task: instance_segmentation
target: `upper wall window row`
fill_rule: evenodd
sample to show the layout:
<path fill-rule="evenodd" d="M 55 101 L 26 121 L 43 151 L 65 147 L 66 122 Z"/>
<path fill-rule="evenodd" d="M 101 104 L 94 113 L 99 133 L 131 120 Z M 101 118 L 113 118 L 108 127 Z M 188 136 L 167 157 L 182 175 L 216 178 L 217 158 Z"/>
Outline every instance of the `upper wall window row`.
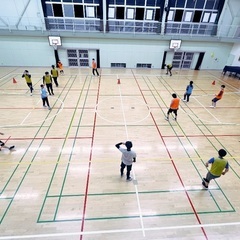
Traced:
<path fill-rule="evenodd" d="M 160 6 L 160 4 L 161 0 L 109 0 L 109 4 L 114 5 L 123 5 L 140 6 Z"/>
<path fill-rule="evenodd" d="M 125 20 L 123 19 L 134 20 L 142 20 L 155 21 L 159 21 L 160 17 L 160 9 L 141 8 L 139 7 L 135 8 L 131 7 L 110 7 L 108 13 L 109 20 L 110 19 L 120 19 Z"/>
<path fill-rule="evenodd" d="M 48 4 L 46 5 L 47 11 L 47 16 L 50 17 L 62 17 L 89 18 L 99 18 L 99 6 L 87 5 L 70 5 L 52 4 Z"/>
<path fill-rule="evenodd" d="M 95 4 L 93 3 L 98 4 L 99 2 L 99 0 L 45 0 L 45 3 L 55 3 L 57 2 L 62 4 L 63 3 L 91 3 Z"/>
<path fill-rule="evenodd" d="M 169 5 L 170 7 L 185 8 L 190 8 L 207 9 L 219 9 L 219 5 L 221 1 L 225 1 L 223 0 L 172 0 L 168 2 L 170 3 Z"/>

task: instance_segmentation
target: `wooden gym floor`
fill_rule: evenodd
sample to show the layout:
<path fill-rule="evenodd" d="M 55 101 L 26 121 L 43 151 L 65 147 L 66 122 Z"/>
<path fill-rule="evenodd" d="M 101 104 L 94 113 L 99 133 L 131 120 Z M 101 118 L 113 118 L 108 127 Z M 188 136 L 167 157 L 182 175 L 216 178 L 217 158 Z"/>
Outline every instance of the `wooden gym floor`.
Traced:
<path fill-rule="evenodd" d="M 166 75 L 164 70 L 142 69 L 102 69 L 100 78 L 91 76 L 91 69 L 65 69 L 65 75 L 59 77 L 59 88 L 54 87 L 55 96 L 49 96 L 52 111 L 43 108 L 39 92 L 44 72 L 51 70 L 44 68 L 29 68 L 34 86 L 34 93 L 31 97 L 25 80 L 21 78 L 24 68 L 0 67 L 1 121 L 0 132 L 5 133 L 1 138 L 8 146 L 15 145 L 15 150 L 2 149 L 0 155 L 0 239 L 69 240 L 116 240 L 131 239 L 135 240 L 172 239 L 239 239 L 240 227 L 240 79 L 222 76 L 220 71 L 194 71 L 174 70 L 172 77 Z M 201 180 L 208 173 L 204 163 L 212 157 L 217 156 L 217 151 L 223 147 L 228 153 L 226 157 L 230 164 L 230 172 L 216 181 L 212 181 L 208 190 L 202 189 Z M 116 142 L 131 140 L 137 153 L 137 161 L 133 166 L 132 176 L 134 181 L 128 182 L 120 176 L 119 168 L 121 154 L 115 147 Z M 178 121 L 165 121 L 165 116 L 174 92 L 182 98 L 186 87 L 190 80 L 194 80 L 194 90 L 189 103 L 181 102 L 181 107 L 178 113 Z M 226 85 L 225 94 L 215 109 L 210 108 L 211 100 L 219 91 L 222 84 Z M 18 82 L 13 84 L 13 77 Z"/>

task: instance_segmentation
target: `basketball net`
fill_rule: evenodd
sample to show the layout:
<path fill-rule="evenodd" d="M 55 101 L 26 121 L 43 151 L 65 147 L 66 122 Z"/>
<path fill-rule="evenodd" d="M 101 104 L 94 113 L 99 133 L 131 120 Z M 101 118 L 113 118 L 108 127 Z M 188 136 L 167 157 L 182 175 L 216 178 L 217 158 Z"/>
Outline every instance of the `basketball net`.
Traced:
<path fill-rule="evenodd" d="M 57 44 L 55 42 L 52 46 L 54 49 L 55 50 L 57 50 Z"/>

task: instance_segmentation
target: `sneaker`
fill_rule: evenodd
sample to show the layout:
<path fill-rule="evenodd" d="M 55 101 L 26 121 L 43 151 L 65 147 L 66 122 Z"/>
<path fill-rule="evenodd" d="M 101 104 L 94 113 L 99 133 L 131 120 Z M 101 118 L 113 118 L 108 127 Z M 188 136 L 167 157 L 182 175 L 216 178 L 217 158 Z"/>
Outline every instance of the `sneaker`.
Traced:
<path fill-rule="evenodd" d="M 203 178 L 202 185 L 207 189 L 208 189 L 208 185 L 206 184 L 206 180 L 207 179 Z"/>
<path fill-rule="evenodd" d="M 125 180 L 127 181 L 132 181 L 132 178 L 130 177 Z"/>
<path fill-rule="evenodd" d="M 48 107 L 49 110 L 51 110 L 51 107 Z"/>
<path fill-rule="evenodd" d="M 215 108 L 215 107 L 211 105 L 210 108 Z"/>
<path fill-rule="evenodd" d="M 46 107 L 46 105 L 43 105 L 43 107 Z"/>
<path fill-rule="evenodd" d="M 11 150 L 15 148 L 15 146 L 11 146 L 10 148 L 9 146 L 9 150 Z"/>
<path fill-rule="evenodd" d="M 31 92 L 30 96 L 34 95 L 32 94 Z"/>
<path fill-rule="evenodd" d="M 184 102 L 188 101 L 184 99 L 182 101 Z"/>
<path fill-rule="evenodd" d="M 54 93 L 51 94 L 54 95 Z"/>
<path fill-rule="evenodd" d="M 168 121 L 169 121 L 169 118 L 166 117 L 165 120 Z"/>

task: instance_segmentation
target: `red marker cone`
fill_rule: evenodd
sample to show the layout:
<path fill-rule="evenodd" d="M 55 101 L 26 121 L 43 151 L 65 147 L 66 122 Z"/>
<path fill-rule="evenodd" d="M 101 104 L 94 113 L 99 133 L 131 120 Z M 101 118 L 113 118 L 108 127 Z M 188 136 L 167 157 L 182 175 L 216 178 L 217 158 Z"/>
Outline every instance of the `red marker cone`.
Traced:
<path fill-rule="evenodd" d="M 13 79 L 13 83 L 17 83 L 16 79 L 14 77 Z"/>
<path fill-rule="evenodd" d="M 212 85 L 215 85 L 215 79 L 212 83 Z"/>
<path fill-rule="evenodd" d="M 120 79 L 118 79 L 117 84 L 120 84 Z"/>

